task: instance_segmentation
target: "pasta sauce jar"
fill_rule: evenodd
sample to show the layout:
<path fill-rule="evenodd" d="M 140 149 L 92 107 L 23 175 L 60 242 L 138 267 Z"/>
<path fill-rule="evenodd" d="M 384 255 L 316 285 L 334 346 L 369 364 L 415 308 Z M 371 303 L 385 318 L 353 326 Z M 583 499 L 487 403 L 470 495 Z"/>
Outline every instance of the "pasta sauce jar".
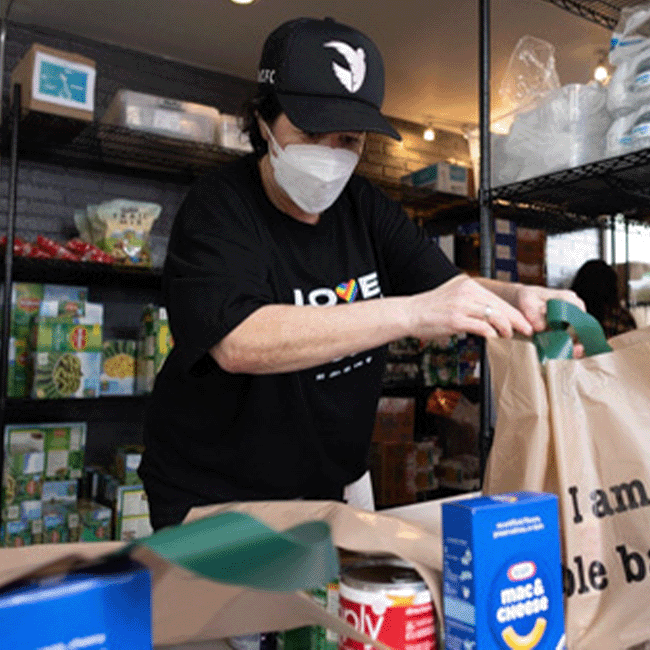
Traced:
<path fill-rule="evenodd" d="M 343 569 L 340 578 L 339 616 L 359 631 L 393 648 L 404 650 L 437 650 L 435 612 L 430 593 L 425 583 L 416 571 L 407 563 L 396 558 L 373 558 L 354 564 Z M 339 650 L 365 650 L 364 644 L 348 637 L 342 637 L 339 641 Z"/>

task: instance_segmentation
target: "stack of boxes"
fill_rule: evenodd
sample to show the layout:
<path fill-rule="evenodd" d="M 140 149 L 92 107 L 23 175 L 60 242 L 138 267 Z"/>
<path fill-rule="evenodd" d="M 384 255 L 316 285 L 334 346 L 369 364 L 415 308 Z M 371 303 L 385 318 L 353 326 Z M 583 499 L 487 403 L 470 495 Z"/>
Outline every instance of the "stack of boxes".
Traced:
<path fill-rule="evenodd" d="M 88 287 L 48 284 L 26 283 L 13 283 L 12 288 L 12 314 L 9 346 L 8 397 L 20 398 L 29 397 L 31 393 L 33 372 L 32 355 L 32 330 L 36 323 L 43 302 L 60 301 L 83 302 L 87 300 Z"/>
<path fill-rule="evenodd" d="M 1 515 L 2 525 L 1 546 L 22 546 L 41 543 L 88 542 L 114 539 L 126 541 L 148 536 L 152 531 L 149 521 L 148 503 L 137 472 L 143 450 L 141 446 L 124 446 L 117 449 L 111 471 L 84 466 L 86 423 L 76 422 L 32 425 L 6 425 L 4 437 L 5 453 Z"/>
<path fill-rule="evenodd" d="M 4 546 L 21 546 L 34 543 L 73 541 L 79 537 L 77 512 L 78 480 L 82 475 L 86 433 L 86 423 L 63 423 L 42 425 L 6 425 L 4 437 L 4 451 L 2 521 L 4 532 Z"/>
<path fill-rule="evenodd" d="M 438 487 L 435 468 L 440 456 L 440 451 L 435 440 L 431 439 L 418 441 L 414 440 L 415 418 L 415 398 L 382 397 L 379 401 L 371 447 L 371 471 L 375 501 L 378 506 L 390 506 L 411 503 L 418 500 L 420 496 Z"/>
<path fill-rule="evenodd" d="M 105 395 L 129 395 L 150 393 L 156 376 L 173 345 L 165 308 L 148 305 L 143 308 L 139 339 L 104 338 L 104 305 L 87 302 L 88 287 L 14 282 L 12 289 L 12 305 L 7 396 L 11 398 L 24 398 L 45 399 L 98 397 Z"/>
<path fill-rule="evenodd" d="M 110 510 L 114 539 L 122 541 L 130 541 L 150 535 L 153 531 L 150 524 L 148 502 L 137 471 L 143 450 L 141 445 L 125 445 L 117 448 L 112 467 L 108 469 L 97 467 L 87 467 L 85 484 L 89 498 L 100 503 Z"/>

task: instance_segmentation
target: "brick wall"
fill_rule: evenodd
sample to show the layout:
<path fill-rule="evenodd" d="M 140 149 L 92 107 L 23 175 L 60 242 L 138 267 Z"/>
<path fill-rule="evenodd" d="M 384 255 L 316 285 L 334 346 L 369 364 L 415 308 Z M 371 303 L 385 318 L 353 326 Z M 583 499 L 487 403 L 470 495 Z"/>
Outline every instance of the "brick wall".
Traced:
<path fill-rule="evenodd" d="M 357 170 L 373 179 L 393 183 L 397 182 L 406 174 L 441 160 L 450 160 L 462 165 L 471 166 L 468 143 L 462 135 L 437 129 L 435 140 L 431 142 L 425 141 L 422 135 L 425 126 L 394 118 L 390 119 L 404 140 L 400 142 L 385 137 L 373 134 L 368 135 L 365 152 Z"/>

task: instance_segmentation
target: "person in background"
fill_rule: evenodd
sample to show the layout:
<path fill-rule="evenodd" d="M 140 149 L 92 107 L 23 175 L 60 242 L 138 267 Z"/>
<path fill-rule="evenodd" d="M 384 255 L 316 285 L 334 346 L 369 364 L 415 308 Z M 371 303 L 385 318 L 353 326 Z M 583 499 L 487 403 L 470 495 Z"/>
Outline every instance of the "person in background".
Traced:
<path fill-rule="evenodd" d="M 380 110 L 384 94 L 384 67 L 378 48 L 365 34 L 331 19 L 298 18 L 281 25 L 267 37 L 260 61 L 257 92 L 246 111 L 245 126 L 255 152 L 207 174 L 193 185 L 175 217 L 163 273 L 163 292 L 175 345 L 158 376 L 145 422 L 145 449 L 139 473 L 147 492 L 153 529 L 181 523 L 192 506 L 246 500 L 299 499 L 342 499 L 345 488 L 367 473 L 366 461 L 384 372 L 387 343 L 408 336 L 425 339 L 465 332 L 487 337 L 509 337 L 544 329 L 546 300 L 557 297 L 584 306 L 573 292 L 466 276 L 455 267 L 428 236 L 408 218 L 400 206 L 363 177 L 354 174 L 368 131 L 402 139 Z"/>
<path fill-rule="evenodd" d="M 637 327 L 636 321 L 630 311 L 622 305 L 619 296 L 617 272 L 608 264 L 601 259 L 593 259 L 584 263 L 577 272 L 570 288 L 584 301 L 587 312 L 596 318 L 600 323 L 607 338 L 629 331 Z"/>

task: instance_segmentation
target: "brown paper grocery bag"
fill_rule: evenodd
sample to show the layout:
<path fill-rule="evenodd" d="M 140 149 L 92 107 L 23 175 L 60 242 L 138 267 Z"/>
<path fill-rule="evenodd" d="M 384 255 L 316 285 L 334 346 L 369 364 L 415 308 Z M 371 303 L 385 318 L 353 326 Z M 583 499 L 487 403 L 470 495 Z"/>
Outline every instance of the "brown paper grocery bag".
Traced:
<path fill-rule="evenodd" d="M 580 359 L 547 360 L 542 366 L 533 342 L 500 339 L 487 342 L 497 415 L 495 435 L 484 478 L 484 493 L 489 494 L 519 490 L 542 490 L 556 493 L 559 498 L 563 554 L 567 643 L 569 650 L 623 650 L 650 638 L 650 422 L 650 327 L 610 339 L 612 351 Z"/>
<path fill-rule="evenodd" d="M 154 643 L 158 646 L 215 640 L 234 635 L 261 631 L 287 629 L 306 625 L 319 624 L 383 650 L 391 650 L 360 633 L 344 621 L 334 616 L 301 592 L 271 592 L 225 584 L 206 579 L 167 561 L 144 546 L 134 546 L 130 551 L 130 556 L 148 566 L 152 573 L 152 607 Z M 427 531 L 424 527 L 389 516 L 358 510 L 342 503 L 330 502 L 287 501 L 283 502 L 256 502 L 197 508 L 190 512 L 185 523 L 229 511 L 245 512 L 276 530 L 283 530 L 308 521 L 327 521 L 330 525 L 334 544 L 350 550 L 394 554 L 411 562 L 422 575 L 432 592 L 436 608 L 440 613 L 441 553 L 441 535 Z M 68 570 L 81 563 L 100 559 L 104 556 L 125 550 L 126 544 L 119 542 L 81 543 L 38 545 L 29 547 L 0 549 L 0 586 L 27 575 L 41 575 L 44 569 Z"/>
<path fill-rule="evenodd" d="M 234 511 L 247 513 L 274 529 L 282 530 L 310 520 L 324 521 L 329 524 L 334 545 L 345 550 L 363 553 L 390 553 L 411 563 L 428 585 L 438 617 L 438 624 L 442 629 L 442 541 L 440 535 L 416 524 L 402 520 L 397 517 L 358 509 L 342 503 L 330 501 L 272 501 L 268 502 L 243 502 L 193 508 L 186 518 L 185 523 L 222 512 Z M 239 629 L 251 625 L 242 609 L 241 618 L 236 618 L 236 613 L 228 612 L 227 625 L 236 624 Z M 295 628 L 299 623 L 282 627 L 259 627 L 252 631 Z M 224 617 L 220 615 L 216 625 L 227 624 L 220 622 Z M 332 629 L 331 622 L 322 624 Z"/>

